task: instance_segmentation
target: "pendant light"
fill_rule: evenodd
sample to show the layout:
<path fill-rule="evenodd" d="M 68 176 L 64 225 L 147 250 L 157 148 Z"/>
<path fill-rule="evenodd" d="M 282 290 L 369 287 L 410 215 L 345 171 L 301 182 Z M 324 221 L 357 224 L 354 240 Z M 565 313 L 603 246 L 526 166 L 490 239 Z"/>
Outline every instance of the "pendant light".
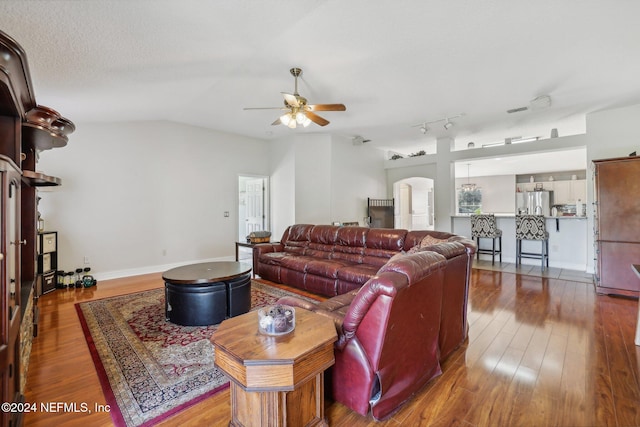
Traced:
<path fill-rule="evenodd" d="M 478 188 L 475 183 L 470 183 L 470 163 L 467 164 L 468 172 L 467 183 L 461 185 L 461 190 L 466 192 L 475 191 L 478 189 Z"/>

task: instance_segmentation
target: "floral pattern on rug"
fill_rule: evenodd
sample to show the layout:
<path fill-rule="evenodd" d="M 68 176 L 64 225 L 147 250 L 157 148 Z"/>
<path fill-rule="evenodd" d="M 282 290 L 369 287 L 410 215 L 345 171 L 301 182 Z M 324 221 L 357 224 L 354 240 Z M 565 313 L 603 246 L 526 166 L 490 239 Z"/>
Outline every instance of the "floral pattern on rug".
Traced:
<path fill-rule="evenodd" d="M 87 340 L 94 356 L 94 361 L 99 372 L 103 369 L 121 417 L 112 409 L 112 416 L 116 425 L 133 426 L 151 425 L 167 416 L 219 391 L 227 385 L 228 379 L 214 365 L 214 348 L 209 340 L 218 326 L 179 326 L 165 320 L 163 288 L 139 293 L 81 303 L 78 311 L 90 335 Z M 252 280 L 252 309 L 273 303 L 281 297 L 293 293 Z M 102 383 L 108 402 L 110 394 Z"/>

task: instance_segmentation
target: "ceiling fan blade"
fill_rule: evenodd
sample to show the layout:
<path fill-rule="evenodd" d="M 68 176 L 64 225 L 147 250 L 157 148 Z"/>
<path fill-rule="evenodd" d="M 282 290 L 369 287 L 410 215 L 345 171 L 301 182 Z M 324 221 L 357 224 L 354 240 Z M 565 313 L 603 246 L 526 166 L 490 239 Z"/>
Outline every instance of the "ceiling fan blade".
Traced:
<path fill-rule="evenodd" d="M 287 104 L 293 107 L 300 107 L 300 104 L 297 97 L 294 95 L 282 92 L 283 97 L 284 97 Z"/>
<path fill-rule="evenodd" d="M 310 111 L 345 111 L 346 109 L 345 105 L 343 104 L 317 104 L 313 105 L 313 104 L 307 106 L 307 110 Z"/>
<path fill-rule="evenodd" d="M 308 111 L 305 113 L 307 117 L 308 118 L 315 123 L 321 126 L 325 126 L 330 123 L 329 121 L 321 117 L 310 111 Z"/>
<path fill-rule="evenodd" d="M 282 124 L 282 122 L 280 118 L 276 119 L 271 125 L 273 125 L 271 126 L 278 125 Z"/>

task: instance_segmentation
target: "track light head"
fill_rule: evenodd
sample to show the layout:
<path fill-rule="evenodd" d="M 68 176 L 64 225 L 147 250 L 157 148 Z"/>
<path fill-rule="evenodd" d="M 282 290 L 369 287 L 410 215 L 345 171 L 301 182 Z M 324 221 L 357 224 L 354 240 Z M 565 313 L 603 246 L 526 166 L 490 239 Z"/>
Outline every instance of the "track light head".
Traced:
<path fill-rule="evenodd" d="M 429 125 L 442 122 L 445 122 L 443 126 L 445 130 L 451 129 L 455 124 L 449 120 L 459 118 L 464 116 L 464 113 L 462 113 L 454 116 L 446 116 L 443 118 L 431 121 L 427 121 L 410 126 L 413 127 L 419 127 L 422 134 L 426 134 L 430 130 L 428 126 Z"/>

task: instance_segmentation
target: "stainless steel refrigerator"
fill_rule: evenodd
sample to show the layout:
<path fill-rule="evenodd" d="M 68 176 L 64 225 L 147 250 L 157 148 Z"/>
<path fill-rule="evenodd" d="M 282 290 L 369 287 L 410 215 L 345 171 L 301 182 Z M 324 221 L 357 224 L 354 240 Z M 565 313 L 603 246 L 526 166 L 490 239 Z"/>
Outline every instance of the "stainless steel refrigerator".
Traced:
<path fill-rule="evenodd" d="M 553 191 L 530 191 L 528 192 L 522 192 L 516 193 L 516 213 L 529 214 L 536 214 L 550 216 L 550 210 L 553 203 Z"/>

